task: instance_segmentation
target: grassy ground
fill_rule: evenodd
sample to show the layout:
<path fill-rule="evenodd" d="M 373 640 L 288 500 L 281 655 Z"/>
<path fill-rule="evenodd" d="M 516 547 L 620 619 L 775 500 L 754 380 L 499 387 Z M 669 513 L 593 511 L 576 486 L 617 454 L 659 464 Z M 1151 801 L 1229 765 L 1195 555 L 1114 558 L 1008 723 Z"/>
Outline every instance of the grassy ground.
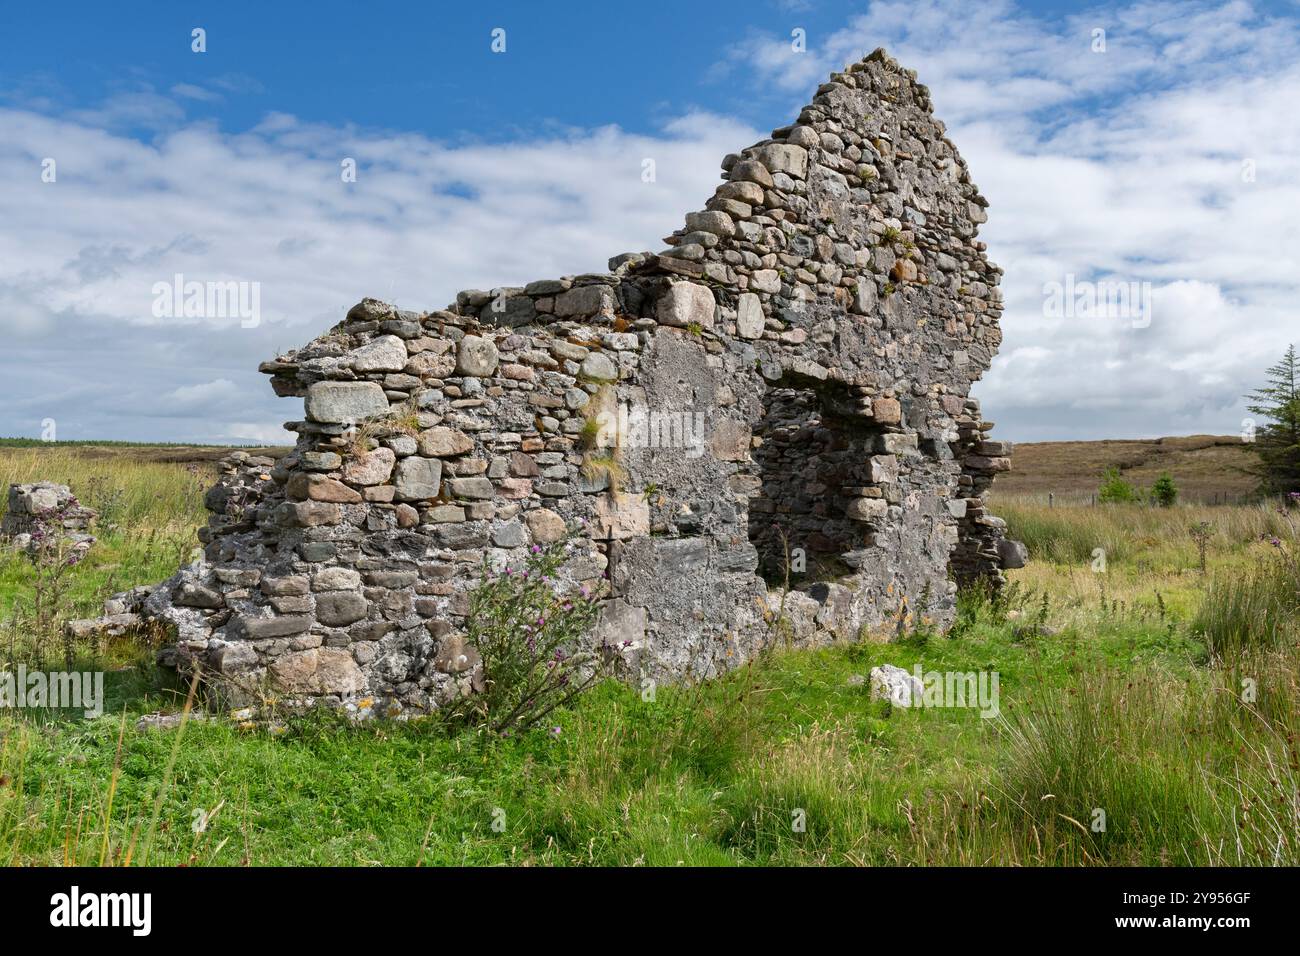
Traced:
<path fill-rule="evenodd" d="M 1282 605 L 1262 603 L 1263 583 L 1296 538 L 1286 519 L 1262 508 L 1048 508 L 1005 498 L 997 508 L 1041 558 L 1019 573 L 1001 600 L 965 595 L 959 624 L 950 635 L 915 633 L 901 642 L 773 652 L 740 671 L 697 688 L 660 688 L 653 701 L 620 684 L 605 683 L 540 731 L 500 740 L 437 724 L 343 726 L 324 715 L 289 719 L 279 734 L 224 720 L 191 721 L 180 730 L 136 731 L 139 714 L 180 708 L 185 692 L 151 669 L 146 652 L 128 645 L 111 648 L 107 714 L 96 719 L 0 716 L 0 856 L 13 863 L 376 864 L 1111 864 L 1300 863 L 1299 639 L 1294 612 L 1295 579 L 1281 579 Z M 87 599 L 112 576 L 118 588 L 163 577 L 175 556 L 147 536 L 193 534 L 200 478 L 178 464 L 26 459 L 14 449 L 0 451 L 0 480 L 71 479 L 75 489 L 101 474 L 122 494 L 120 530 L 104 537 L 102 563 L 87 562 L 77 593 Z M 883 662 L 938 671 L 997 671 L 1000 717 L 961 708 L 900 709 L 876 700 L 852 679 Z M 10 609 L 26 597 L 21 558 L 0 564 L 0 597 Z M 1190 526 L 1210 521 L 1205 574 Z"/>

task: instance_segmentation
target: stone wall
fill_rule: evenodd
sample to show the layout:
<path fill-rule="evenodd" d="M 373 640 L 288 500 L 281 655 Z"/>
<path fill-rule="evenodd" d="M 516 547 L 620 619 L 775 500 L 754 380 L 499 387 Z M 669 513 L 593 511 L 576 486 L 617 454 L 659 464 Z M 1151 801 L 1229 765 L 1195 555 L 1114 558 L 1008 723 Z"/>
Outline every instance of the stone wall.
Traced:
<path fill-rule="evenodd" d="M 6 509 L 0 521 L 0 538 L 16 549 L 25 551 L 34 556 L 44 552 L 47 558 L 57 556 L 77 560 L 88 551 L 95 540 L 90 531 L 96 512 L 80 504 L 68 486 L 43 481 L 29 484 L 12 484 L 8 487 Z"/>
<path fill-rule="evenodd" d="M 305 399 L 295 450 L 278 461 L 236 454 L 207 498 L 206 558 L 152 591 L 138 609 L 176 630 L 172 662 L 199 661 L 236 681 L 272 683 L 298 696 L 385 700 L 393 709 L 425 710 L 471 690 L 482 676 L 460 633 L 484 554 L 497 567 L 520 561 L 525 549 L 577 531 L 563 586 L 609 587 L 598 637 L 628 643 L 631 671 L 660 680 L 708 677 L 747 659 L 775 635 L 802 643 L 893 634 L 917 623 L 949 624 L 959 579 L 1001 580 L 1001 567 L 1018 554 L 982 501 L 993 475 L 1008 466 L 1009 445 L 991 440 L 969 393 L 1000 343 L 998 273 L 975 234 L 986 207 L 915 78 L 879 50 L 824 84 L 794 124 L 722 162 L 724 183 L 659 252 L 616 256 L 605 273 L 541 280 L 522 287 L 462 291 L 446 309 L 416 314 L 368 298 L 318 340 L 263 365 L 277 394 Z M 809 560 L 784 594 L 785 555 L 796 548 Z"/>

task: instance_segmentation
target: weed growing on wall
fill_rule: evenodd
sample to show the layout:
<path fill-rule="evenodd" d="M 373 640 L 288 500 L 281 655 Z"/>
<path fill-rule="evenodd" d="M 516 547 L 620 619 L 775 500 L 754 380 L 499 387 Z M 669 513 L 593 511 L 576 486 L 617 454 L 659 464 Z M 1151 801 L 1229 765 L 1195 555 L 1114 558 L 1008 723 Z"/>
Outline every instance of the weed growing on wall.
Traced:
<path fill-rule="evenodd" d="M 465 640 L 481 654 L 484 679 L 483 691 L 467 701 L 461 715 L 500 734 L 532 727 L 557 708 L 570 702 L 602 676 L 607 649 L 589 648 L 588 640 L 600 613 L 598 595 L 585 588 L 574 590 L 563 583 L 559 573 L 574 547 L 568 539 L 545 546 L 533 545 L 523 566 L 492 570 L 485 562 L 482 581 L 472 593 Z"/>

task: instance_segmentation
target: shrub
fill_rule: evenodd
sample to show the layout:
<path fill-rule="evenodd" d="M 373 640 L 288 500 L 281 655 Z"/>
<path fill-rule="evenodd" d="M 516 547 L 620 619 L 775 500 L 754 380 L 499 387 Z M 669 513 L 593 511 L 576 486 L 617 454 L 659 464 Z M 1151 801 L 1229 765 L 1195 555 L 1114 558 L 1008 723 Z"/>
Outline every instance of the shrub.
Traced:
<path fill-rule="evenodd" d="M 482 580 L 471 595 L 466 640 L 481 654 L 485 688 L 467 702 L 464 716 L 499 733 L 533 726 L 558 707 L 567 704 L 593 684 L 616 649 L 584 647 L 600 612 L 599 598 L 585 588 L 567 590 L 557 574 L 573 548 L 568 540 L 546 546 L 532 546 L 523 568 L 509 567 L 495 573 L 485 561 Z"/>
<path fill-rule="evenodd" d="M 1178 489 L 1172 477 L 1167 472 L 1161 474 L 1151 487 L 1150 496 L 1152 502 L 1161 507 L 1171 507 L 1176 501 L 1178 494 Z"/>
<path fill-rule="evenodd" d="M 1122 477 L 1118 467 L 1114 466 L 1108 468 L 1103 472 L 1102 483 L 1098 491 L 1098 501 L 1102 503 L 1130 503 L 1138 500 L 1138 494 L 1133 485 Z"/>

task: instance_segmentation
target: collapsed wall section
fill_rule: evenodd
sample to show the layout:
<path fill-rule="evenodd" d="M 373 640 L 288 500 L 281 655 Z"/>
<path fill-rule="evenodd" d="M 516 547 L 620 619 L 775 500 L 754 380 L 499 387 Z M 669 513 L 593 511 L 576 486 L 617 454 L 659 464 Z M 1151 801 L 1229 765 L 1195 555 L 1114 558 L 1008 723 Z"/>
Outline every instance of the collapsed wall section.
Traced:
<path fill-rule="evenodd" d="M 698 679 L 748 660 L 763 644 L 888 636 L 924 622 L 943 627 L 953 619 L 957 578 L 1000 580 L 1010 549 L 982 497 L 1010 447 L 991 440 L 968 391 L 997 350 L 998 274 L 975 235 L 985 206 L 916 79 L 879 51 L 825 84 L 794 125 L 723 161 L 725 183 L 660 252 L 617 256 L 609 271 L 458 295 L 447 309 L 414 314 L 368 298 L 310 345 L 263 365 L 277 394 L 305 400 L 294 452 L 277 461 L 236 457 L 209 496 L 206 557 L 148 595 L 143 611 L 174 626 L 174 663 L 202 662 L 244 688 L 270 684 L 296 695 L 344 700 L 378 696 L 395 709 L 429 710 L 482 684 L 476 651 L 464 642 L 465 614 L 484 559 L 494 568 L 518 563 L 529 548 L 574 535 L 562 586 L 608 589 L 596 640 L 621 646 L 631 672 L 657 679 Z"/>

